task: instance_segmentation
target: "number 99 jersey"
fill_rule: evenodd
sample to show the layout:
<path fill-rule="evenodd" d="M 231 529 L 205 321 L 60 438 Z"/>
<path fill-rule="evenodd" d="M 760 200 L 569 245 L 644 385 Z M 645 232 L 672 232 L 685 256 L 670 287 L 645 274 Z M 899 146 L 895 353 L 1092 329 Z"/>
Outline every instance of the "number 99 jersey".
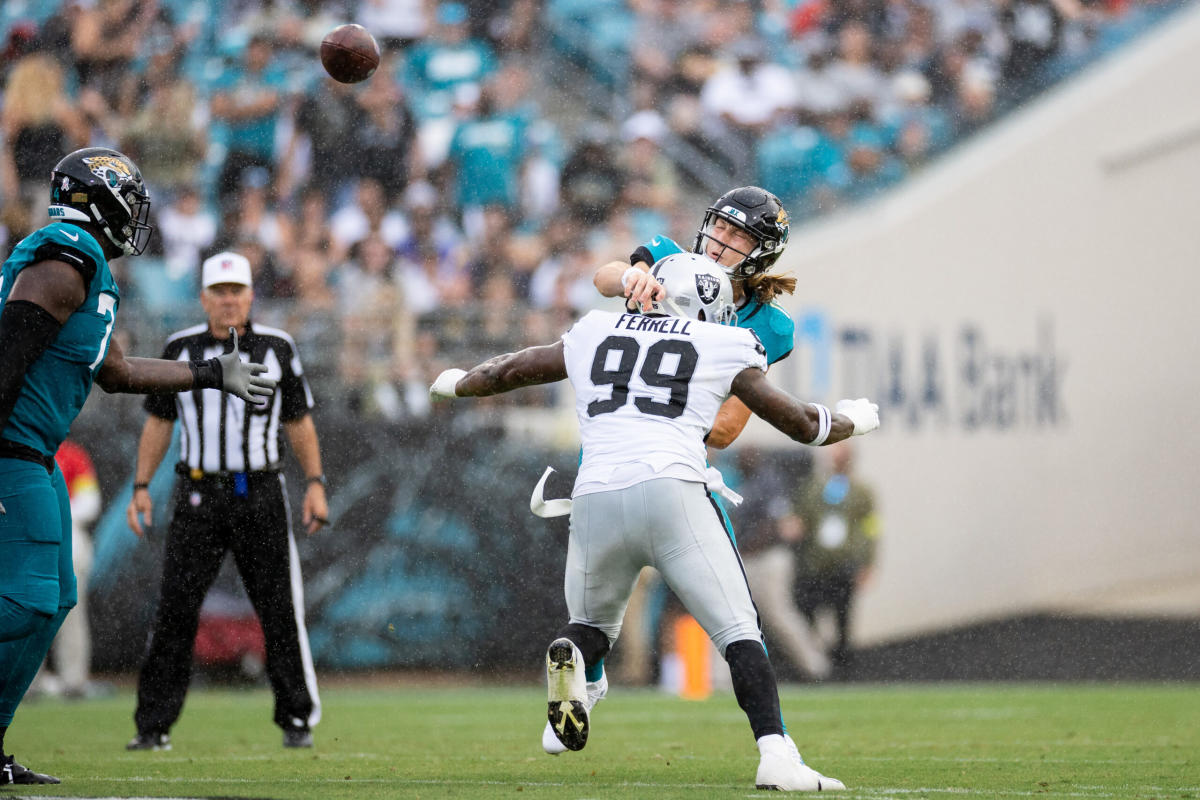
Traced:
<path fill-rule="evenodd" d="M 566 369 L 575 394 L 583 454 L 573 496 L 624 488 L 651 478 L 673 478 L 704 483 L 706 464 L 704 436 L 708 433 L 736 375 L 749 367 L 767 370 L 766 351 L 752 330 L 670 316 L 649 316 L 595 310 L 587 314 L 563 335 Z"/>

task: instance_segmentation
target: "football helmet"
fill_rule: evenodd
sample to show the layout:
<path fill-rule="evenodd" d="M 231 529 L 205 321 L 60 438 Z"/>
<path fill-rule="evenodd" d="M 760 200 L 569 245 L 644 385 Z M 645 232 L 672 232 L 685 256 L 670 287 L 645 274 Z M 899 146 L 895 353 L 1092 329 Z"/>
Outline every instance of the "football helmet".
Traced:
<path fill-rule="evenodd" d="M 150 209 L 150 198 L 139 169 L 128 157 L 113 149 L 94 147 L 74 151 L 62 159 L 54 168 L 51 175 L 49 216 L 52 221 L 80 222 L 93 224 L 126 255 L 141 255 L 148 242 L 153 228 L 147 223 Z"/>
<path fill-rule="evenodd" d="M 659 260 L 651 269 L 651 274 L 665 289 L 667 297 L 654 303 L 651 311 L 708 322 L 728 325 L 736 322 L 737 317 L 730 280 L 721 266 L 704 256 L 691 253 L 676 253 Z"/>
<path fill-rule="evenodd" d="M 744 257 L 733 267 L 722 267 L 732 280 L 743 280 L 771 268 L 786 247 L 789 233 L 789 218 L 778 197 L 759 187 L 747 186 L 734 189 L 721 196 L 707 210 L 701 227 L 698 231 L 693 247 L 693 253 L 705 254 L 707 238 L 724 243 L 714 236 L 713 226 L 718 219 L 723 219 L 752 236 L 757 245 L 749 252 L 745 253 L 735 248 L 729 247 Z"/>

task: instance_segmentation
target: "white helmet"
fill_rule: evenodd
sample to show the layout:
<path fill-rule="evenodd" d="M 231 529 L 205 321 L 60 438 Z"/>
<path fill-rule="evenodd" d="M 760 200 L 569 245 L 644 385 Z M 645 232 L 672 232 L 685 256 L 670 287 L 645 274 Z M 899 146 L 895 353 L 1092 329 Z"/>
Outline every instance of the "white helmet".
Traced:
<path fill-rule="evenodd" d="M 737 317 L 730 280 L 720 265 L 702 255 L 691 253 L 676 253 L 663 258 L 654 265 L 650 272 L 666 290 L 666 299 L 653 305 L 653 310 L 675 316 L 720 324 L 735 324 Z"/>

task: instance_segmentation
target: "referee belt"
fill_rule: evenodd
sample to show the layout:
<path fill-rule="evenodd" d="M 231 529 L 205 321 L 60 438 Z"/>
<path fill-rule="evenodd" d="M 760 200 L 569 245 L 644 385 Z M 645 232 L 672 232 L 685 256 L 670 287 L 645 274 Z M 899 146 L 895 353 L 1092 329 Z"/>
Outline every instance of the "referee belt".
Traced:
<path fill-rule="evenodd" d="M 280 473 L 280 465 L 276 463 L 263 468 L 244 472 L 224 471 L 218 471 L 212 472 L 190 467 L 184 463 L 180 462 L 175 465 L 175 473 L 197 482 L 203 481 L 222 482 L 234 481 L 239 476 L 245 476 L 250 479 L 257 476 L 274 475 Z"/>

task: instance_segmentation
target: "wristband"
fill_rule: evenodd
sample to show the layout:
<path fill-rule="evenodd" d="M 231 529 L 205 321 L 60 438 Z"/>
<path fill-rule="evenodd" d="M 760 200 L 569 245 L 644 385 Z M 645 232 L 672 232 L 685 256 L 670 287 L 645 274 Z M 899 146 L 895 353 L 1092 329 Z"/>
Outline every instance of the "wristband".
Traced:
<path fill-rule="evenodd" d="M 826 406 L 814 403 L 810 405 L 817 410 L 819 417 L 819 426 L 817 436 L 807 444 L 811 446 L 819 446 L 825 443 L 831 430 L 831 412 Z"/>
<path fill-rule="evenodd" d="M 305 482 L 306 486 L 313 483 L 320 483 L 323 487 L 327 486 L 326 478 L 324 474 L 320 474 L 315 476 L 305 478 Z"/>
<path fill-rule="evenodd" d="M 188 361 L 193 376 L 193 389 L 222 388 L 223 369 L 217 357 L 202 361 Z"/>
<path fill-rule="evenodd" d="M 644 270 L 634 266 L 631 266 L 625 270 L 621 278 L 621 284 L 624 289 L 628 289 L 628 280 L 630 276 L 632 272 L 636 276 L 642 274 L 646 274 Z"/>
<path fill-rule="evenodd" d="M 147 482 L 135 482 L 133 485 L 133 490 L 136 491 L 144 489 L 147 490 L 149 485 Z"/>

